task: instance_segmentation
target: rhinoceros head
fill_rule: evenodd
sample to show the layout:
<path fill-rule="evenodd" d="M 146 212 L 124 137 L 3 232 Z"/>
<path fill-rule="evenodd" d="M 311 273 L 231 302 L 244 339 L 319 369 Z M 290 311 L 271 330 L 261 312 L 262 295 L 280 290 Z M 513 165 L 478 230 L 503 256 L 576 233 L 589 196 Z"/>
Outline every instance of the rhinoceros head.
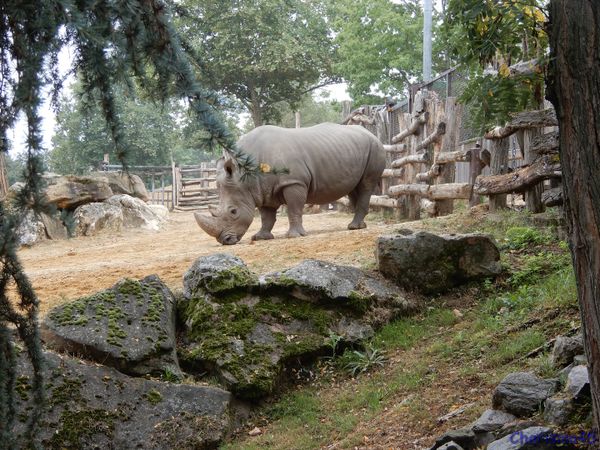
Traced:
<path fill-rule="evenodd" d="M 235 161 L 230 157 L 219 158 L 217 165 L 217 174 L 216 179 L 219 192 L 219 206 L 210 208 L 211 216 L 198 213 L 194 213 L 195 218 L 200 227 L 208 234 L 216 238 L 221 244 L 228 245 L 236 244 L 242 237 L 251 225 L 254 215 L 255 203 L 248 185 L 241 181 L 239 169 Z"/>

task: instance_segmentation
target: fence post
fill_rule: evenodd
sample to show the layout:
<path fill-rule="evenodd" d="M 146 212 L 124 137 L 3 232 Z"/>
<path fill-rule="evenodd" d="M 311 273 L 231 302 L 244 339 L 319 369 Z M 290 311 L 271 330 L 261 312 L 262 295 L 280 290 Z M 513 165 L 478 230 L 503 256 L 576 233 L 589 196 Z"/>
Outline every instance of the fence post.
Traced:
<path fill-rule="evenodd" d="M 508 169 L 508 160 L 509 138 L 493 139 L 491 146 L 492 147 L 490 164 L 491 174 L 496 175 L 507 173 Z M 507 198 L 506 194 L 499 194 L 495 195 L 489 195 L 489 201 L 490 211 L 495 211 L 507 208 Z"/>
<path fill-rule="evenodd" d="M 444 119 L 446 123 L 446 131 L 442 138 L 442 144 L 440 152 L 450 152 L 456 150 L 458 138 L 458 132 L 460 128 L 461 108 L 455 97 L 446 97 L 445 104 Z M 442 164 L 439 175 L 435 178 L 435 184 L 455 183 L 455 163 Z M 435 209 L 436 215 L 440 216 L 452 214 L 454 201 L 451 199 L 446 200 L 437 200 Z"/>
<path fill-rule="evenodd" d="M 477 178 L 481 173 L 484 166 L 481 160 L 481 145 L 479 142 L 475 144 L 475 147 L 470 150 L 471 154 L 469 169 L 469 184 L 473 187 Z M 472 191 L 471 193 L 471 197 L 469 201 L 469 206 L 472 207 L 480 204 L 480 196 Z"/>

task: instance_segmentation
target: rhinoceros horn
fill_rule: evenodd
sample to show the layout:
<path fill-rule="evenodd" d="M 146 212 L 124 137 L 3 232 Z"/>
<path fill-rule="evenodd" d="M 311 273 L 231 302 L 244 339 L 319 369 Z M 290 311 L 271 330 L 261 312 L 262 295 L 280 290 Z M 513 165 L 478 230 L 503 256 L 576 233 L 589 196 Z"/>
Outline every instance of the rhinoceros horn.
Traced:
<path fill-rule="evenodd" d="M 194 216 L 199 226 L 208 234 L 213 237 L 217 238 L 220 236 L 222 227 L 219 226 L 215 217 L 205 215 L 195 212 Z"/>

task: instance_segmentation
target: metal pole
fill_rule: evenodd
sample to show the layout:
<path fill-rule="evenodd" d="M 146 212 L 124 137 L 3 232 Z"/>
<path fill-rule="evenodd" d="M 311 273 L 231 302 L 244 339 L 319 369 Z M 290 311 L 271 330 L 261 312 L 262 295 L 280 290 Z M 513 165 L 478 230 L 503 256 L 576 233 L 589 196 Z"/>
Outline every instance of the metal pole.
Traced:
<path fill-rule="evenodd" d="M 423 81 L 426 82 L 431 80 L 432 66 L 432 0 L 423 0 L 423 11 L 424 15 L 423 30 Z"/>

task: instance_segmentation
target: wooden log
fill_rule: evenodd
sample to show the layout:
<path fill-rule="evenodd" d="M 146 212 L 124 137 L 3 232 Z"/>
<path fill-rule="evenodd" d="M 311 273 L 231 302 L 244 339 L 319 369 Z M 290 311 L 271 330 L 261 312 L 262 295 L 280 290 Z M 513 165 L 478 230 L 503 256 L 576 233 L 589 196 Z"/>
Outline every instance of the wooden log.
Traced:
<path fill-rule="evenodd" d="M 521 61 L 513 65 L 509 66 L 509 77 L 528 75 L 536 73 L 542 73 L 543 69 L 538 59 L 534 59 L 526 61 Z M 484 75 L 498 75 L 498 70 L 492 69 L 487 69 L 484 71 Z"/>
<path fill-rule="evenodd" d="M 429 216 L 432 217 L 436 216 L 437 211 L 436 206 L 436 202 L 430 200 L 426 198 L 422 198 L 420 201 L 420 206 L 423 211 Z"/>
<path fill-rule="evenodd" d="M 391 167 L 395 169 L 400 168 L 408 164 L 418 164 L 425 163 L 429 162 L 429 157 L 427 153 L 423 153 L 419 154 L 415 154 L 406 156 L 393 161 L 392 160 Z"/>
<path fill-rule="evenodd" d="M 534 137 L 530 145 L 530 151 L 538 155 L 549 154 L 554 154 L 558 153 L 559 145 L 558 139 L 559 135 L 558 131 L 554 131 L 549 133 L 539 135 Z"/>
<path fill-rule="evenodd" d="M 370 199 L 370 206 L 383 207 L 393 208 L 397 208 L 398 204 L 398 199 L 383 195 L 382 196 L 372 195 Z M 350 201 L 347 197 L 343 197 L 339 199 L 336 202 L 348 207 L 350 206 Z"/>
<path fill-rule="evenodd" d="M 420 143 L 416 146 L 415 151 L 419 151 L 424 149 L 430 145 L 435 142 L 439 142 L 441 136 L 445 134 L 446 130 L 446 125 L 444 122 L 440 122 L 436 128 L 436 130 L 428 136 Z"/>
<path fill-rule="evenodd" d="M 385 144 L 383 146 L 384 151 L 391 153 L 402 153 L 406 152 L 407 148 L 406 148 L 405 144 L 395 144 L 391 145 Z"/>
<path fill-rule="evenodd" d="M 399 168 L 401 169 L 384 169 L 383 173 L 382 174 L 382 178 L 399 178 L 403 177 L 404 173 L 404 168 Z"/>
<path fill-rule="evenodd" d="M 421 125 L 425 124 L 427 121 L 428 115 L 427 111 L 415 117 L 409 127 L 392 138 L 391 142 L 394 144 L 398 143 L 405 139 L 405 138 L 414 134 L 418 134 L 418 131 Z"/>
<path fill-rule="evenodd" d="M 469 184 L 473 186 L 477 178 L 481 173 L 486 164 L 481 158 L 481 146 L 478 142 L 475 147 L 469 150 L 470 157 L 469 174 Z M 469 201 L 469 206 L 472 207 L 478 205 L 480 202 L 480 196 L 473 192 Z"/>
<path fill-rule="evenodd" d="M 558 122 L 557 121 L 555 112 L 553 108 L 541 110 L 525 111 L 514 114 L 512 120 L 503 127 L 497 127 L 486 133 L 484 138 L 494 140 L 506 138 L 519 130 L 536 128 L 550 126 L 557 126 Z"/>
<path fill-rule="evenodd" d="M 393 186 L 389 187 L 389 195 L 394 197 L 402 195 L 414 195 L 427 198 L 431 200 L 465 199 L 470 199 L 472 188 L 469 183 L 448 183 L 446 184 L 433 185 L 417 184 L 409 184 Z"/>
<path fill-rule="evenodd" d="M 561 171 L 560 164 L 555 157 L 546 155 L 539 158 L 529 166 L 524 166 L 513 172 L 499 175 L 483 176 L 479 176 L 474 185 L 474 192 L 481 195 L 491 195 L 504 194 L 523 191 L 529 187 L 543 180 L 553 178 L 557 178 L 561 177 Z"/>
<path fill-rule="evenodd" d="M 439 153 L 435 158 L 434 163 L 437 164 L 444 164 L 458 162 L 469 162 L 471 159 L 471 149 L 467 150 L 460 150 L 456 151 Z"/>
<path fill-rule="evenodd" d="M 542 181 L 529 187 L 525 192 L 525 201 L 527 210 L 534 214 L 543 212 L 545 208 L 541 197 L 544 189 Z M 525 164 L 528 165 L 532 164 L 537 159 L 537 154 L 531 151 L 530 144 L 533 139 L 541 134 L 540 129 L 532 129 L 524 131 L 522 150 Z"/>
<path fill-rule="evenodd" d="M 433 164 L 429 170 L 427 172 L 419 173 L 416 176 L 416 180 L 419 182 L 428 182 L 440 175 L 441 166 L 437 164 Z"/>

